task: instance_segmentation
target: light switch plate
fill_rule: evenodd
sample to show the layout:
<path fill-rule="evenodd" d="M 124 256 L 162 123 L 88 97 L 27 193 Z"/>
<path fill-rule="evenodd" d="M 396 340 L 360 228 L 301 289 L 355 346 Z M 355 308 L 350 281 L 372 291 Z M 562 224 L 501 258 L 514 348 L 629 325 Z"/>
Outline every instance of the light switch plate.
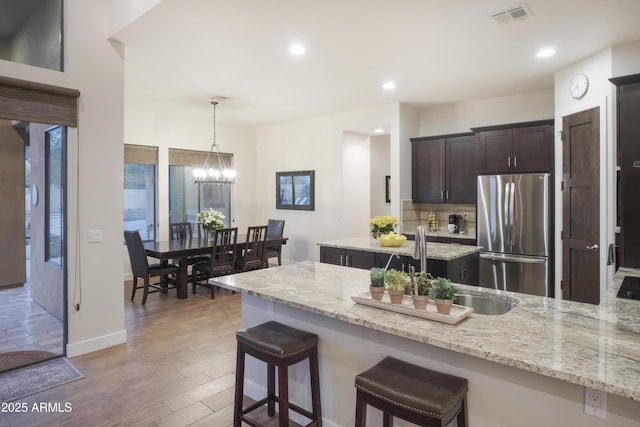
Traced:
<path fill-rule="evenodd" d="M 88 233 L 88 242 L 90 243 L 94 243 L 101 242 L 102 240 L 102 231 L 99 229 L 95 229 L 93 230 L 89 230 Z"/>

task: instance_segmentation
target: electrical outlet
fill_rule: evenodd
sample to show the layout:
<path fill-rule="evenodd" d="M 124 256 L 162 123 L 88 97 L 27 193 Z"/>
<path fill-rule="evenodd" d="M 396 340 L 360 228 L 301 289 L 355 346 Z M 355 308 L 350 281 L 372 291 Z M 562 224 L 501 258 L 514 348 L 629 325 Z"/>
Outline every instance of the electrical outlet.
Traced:
<path fill-rule="evenodd" d="M 602 391 L 596 390 L 589 388 L 585 388 L 585 405 L 584 412 L 589 415 L 595 416 L 602 419 L 606 419 L 606 393 Z"/>

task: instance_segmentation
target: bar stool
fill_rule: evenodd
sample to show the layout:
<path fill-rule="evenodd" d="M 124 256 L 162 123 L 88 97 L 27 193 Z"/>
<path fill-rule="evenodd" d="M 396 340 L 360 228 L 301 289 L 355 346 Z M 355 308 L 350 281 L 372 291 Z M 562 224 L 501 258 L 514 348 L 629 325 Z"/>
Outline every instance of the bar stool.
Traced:
<path fill-rule="evenodd" d="M 383 411 L 383 423 L 385 427 L 391 427 L 393 416 L 424 426 L 433 426 L 444 427 L 457 416 L 457 427 L 467 427 L 466 394 L 469 386 L 466 379 L 425 369 L 387 356 L 376 365 L 356 376 L 355 385 L 357 389 L 355 427 L 364 427 L 366 423 L 366 405 L 368 404 Z"/>
<path fill-rule="evenodd" d="M 306 426 L 322 426 L 319 380 L 318 359 L 317 347 L 318 335 L 292 328 L 274 321 L 269 321 L 260 325 L 236 332 L 237 344 L 237 356 L 234 413 L 234 427 L 239 427 L 244 422 L 255 427 L 260 426 L 253 420 L 249 419 L 246 415 L 267 403 L 268 417 L 273 417 L 275 413 L 275 402 L 278 402 L 279 420 L 279 427 L 285 427 L 289 425 L 289 409 L 301 414 L 312 421 Z M 267 364 L 267 397 L 243 409 L 243 396 L 245 353 Z M 310 379 L 312 406 L 311 412 L 289 402 L 288 377 L 288 367 L 309 358 Z M 278 367 L 278 395 L 275 394 L 275 367 Z"/>

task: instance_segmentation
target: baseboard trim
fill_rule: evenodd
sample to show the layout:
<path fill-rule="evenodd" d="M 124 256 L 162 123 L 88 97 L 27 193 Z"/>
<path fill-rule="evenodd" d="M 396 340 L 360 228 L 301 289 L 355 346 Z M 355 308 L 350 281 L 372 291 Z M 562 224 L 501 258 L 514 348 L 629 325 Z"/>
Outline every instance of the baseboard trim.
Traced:
<path fill-rule="evenodd" d="M 78 356 L 100 350 L 127 342 L 127 334 L 126 330 L 122 330 L 122 331 L 106 335 L 75 343 L 69 343 L 66 347 L 66 356 L 70 358 L 73 357 Z"/>

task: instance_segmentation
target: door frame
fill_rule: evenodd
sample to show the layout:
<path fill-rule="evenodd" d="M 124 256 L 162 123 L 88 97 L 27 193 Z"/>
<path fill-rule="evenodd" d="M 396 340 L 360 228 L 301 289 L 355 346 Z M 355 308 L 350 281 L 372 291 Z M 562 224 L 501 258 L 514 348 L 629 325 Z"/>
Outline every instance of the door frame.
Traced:
<path fill-rule="evenodd" d="M 600 174 L 599 178 L 600 194 L 600 228 L 599 232 L 600 248 L 599 252 L 600 282 L 600 296 L 603 301 L 606 292 L 608 283 L 613 279 L 614 267 L 607 265 L 607 255 L 609 245 L 615 243 L 615 205 L 616 157 L 613 130 L 612 102 L 614 97 L 603 96 L 581 101 L 574 106 L 564 109 L 555 111 L 554 144 L 554 186 L 555 194 L 554 223 L 558 225 L 562 225 L 563 205 L 561 186 L 563 162 L 563 145 L 561 140 L 563 128 L 563 117 L 594 108 L 599 108 L 600 116 Z M 556 226 L 554 232 L 555 250 L 554 283 L 556 298 L 562 298 L 562 291 L 560 285 L 563 271 L 562 246 L 562 241 L 560 237 L 562 226 Z M 612 87 L 612 93 L 616 89 Z"/>

